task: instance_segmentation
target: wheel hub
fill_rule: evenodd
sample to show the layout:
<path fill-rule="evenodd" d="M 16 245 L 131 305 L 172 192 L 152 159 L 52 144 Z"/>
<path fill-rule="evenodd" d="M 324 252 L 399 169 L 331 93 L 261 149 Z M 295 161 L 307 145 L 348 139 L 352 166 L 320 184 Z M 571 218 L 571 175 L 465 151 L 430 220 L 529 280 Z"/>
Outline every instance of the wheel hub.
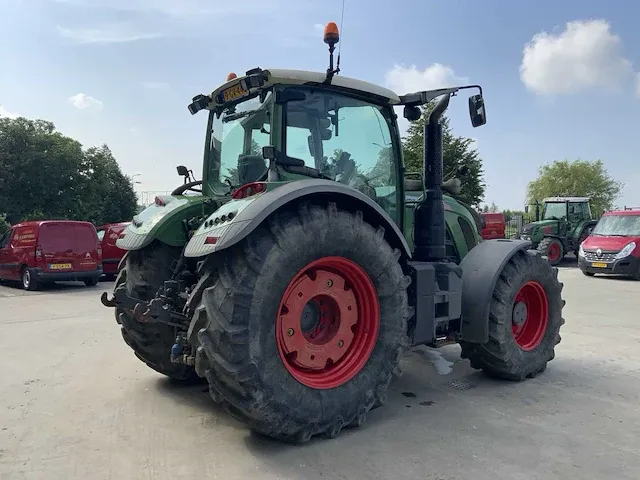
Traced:
<path fill-rule="evenodd" d="M 514 325 L 521 327 L 526 322 L 527 318 L 527 304 L 523 301 L 518 301 L 514 306 L 513 312 L 513 316 L 512 320 Z"/>
<path fill-rule="evenodd" d="M 379 331 L 380 309 L 375 287 L 367 274 L 359 265 L 343 257 L 324 257 L 312 262 L 296 274 L 282 296 L 276 321 L 276 338 L 279 355 L 289 373 L 301 383 L 311 388 L 326 389 L 338 387 L 357 375 L 366 363 L 374 349 Z"/>

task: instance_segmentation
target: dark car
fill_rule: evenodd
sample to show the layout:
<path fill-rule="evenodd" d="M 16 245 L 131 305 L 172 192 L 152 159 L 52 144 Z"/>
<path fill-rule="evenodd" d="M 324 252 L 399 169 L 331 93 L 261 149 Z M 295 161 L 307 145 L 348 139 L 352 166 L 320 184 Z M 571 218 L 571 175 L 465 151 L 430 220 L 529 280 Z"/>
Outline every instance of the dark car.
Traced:
<path fill-rule="evenodd" d="M 95 227 L 90 222 L 74 221 L 34 221 L 21 223 L 13 226 L 0 240 L 0 279 L 21 281 L 24 290 L 37 290 L 43 283 L 59 281 L 83 281 L 88 286 L 96 285 L 102 274 L 102 252 Z"/>

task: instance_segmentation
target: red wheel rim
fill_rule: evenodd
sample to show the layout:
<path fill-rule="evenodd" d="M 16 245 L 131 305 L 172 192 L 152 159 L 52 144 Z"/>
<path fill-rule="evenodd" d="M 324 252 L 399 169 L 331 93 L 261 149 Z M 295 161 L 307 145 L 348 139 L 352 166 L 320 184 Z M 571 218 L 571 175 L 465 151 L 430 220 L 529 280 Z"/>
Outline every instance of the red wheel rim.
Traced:
<path fill-rule="evenodd" d="M 314 389 L 330 389 L 345 384 L 359 373 L 368 360 L 376 344 L 380 322 L 380 310 L 376 290 L 370 278 L 362 268 L 346 258 L 333 256 L 322 258 L 310 263 L 300 271 L 288 285 L 281 300 L 276 321 L 276 338 L 279 355 L 290 374 L 301 383 Z"/>
<path fill-rule="evenodd" d="M 512 318 L 512 331 L 516 342 L 521 349 L 525 351 L 529 351 L 535 349 L 541 342 L 545 334 L 548 323 L 549 307 L 547 294 L 543 286 L 538 281 L 529 281 L 522 286 L 515 297 Z"/>
<path fill-rule="evenodd" d="M 560 256 L 560 247 L 556 242 L 552 243 L 548 246 L 547 255 L 549 261 L 556 261 Z"/>

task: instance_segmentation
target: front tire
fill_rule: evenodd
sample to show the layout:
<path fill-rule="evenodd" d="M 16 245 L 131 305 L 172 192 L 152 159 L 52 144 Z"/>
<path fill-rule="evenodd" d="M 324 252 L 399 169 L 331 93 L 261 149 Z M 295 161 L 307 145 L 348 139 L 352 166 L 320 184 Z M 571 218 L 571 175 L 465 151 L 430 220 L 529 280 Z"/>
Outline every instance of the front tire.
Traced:
<path fill-rule="evenodd" d="M 480 369 L 490 376 L 519 381 L 533 377 L 545 370 L 548 362 L 555 358 L 555 347 L 561 340 L 559 332 L 564 322 L 562 311 L 565 303 L 561 295 L 563 284 L 557 280 L 558 269 L 550 266 L 538 253 L 521 251 L 517 253 L 504 267 L 497 282 L 491 302 L 489 318 L 489 342 L 481 345 L 461 342 L 462 358 L 469 358 L 472 368 Z"/>
<path fill-rule="evenodd" d="M 131 310 L 116 306 L 116 320 L 121 326 L 121 332 L 124 340 L 134 352 L 137 358 L 154 370 L 175 380 L 189 382 L 199 380 L 193 367 L 172 363 L 170 359 L 171 348 L 175 341 L 177 333 L 173 326 L 157 323 L 139 323 Z M 165 280 L 170 279 L 172 262 L 179 257 L 181 250 L 156 241 L 141 250 L 129 251 L 126 261 L 118 275 L 114 286 L 114 290 L 122 285 L 126 285 L 127 294 L 140 300 L 147 301 L 151 300 Z"/>
<path fill-rule="evenodd" d="M 552 237 L 547 237 L 542 240 L 538 246 L 538 252 L 543 256 L 547 256 L 547 261 L 550 265 L 555 266 L 559 265 L 564 257 L 565 253 L 563 244 L 559 239 Z"/>
<path fill-rule="evenodd" d="M 285 441 L 306 442 L 314 435 L 337 436 L 344 427 L 362 425 L 370 409 L 384 403 L 388 386 L 399 373 L 403 350 L 409 345 L 407 322 L 411 313 L 406 292 L 411 280 L 405 276 L 399 262 L 401 251 L 392 249 L 384 237 L 384 229 L 364 222 L 362 214 L 338 210 L 334 203 L 326 207 L 303 205 L 297 213 L 289 211 L 276 214 L 239 244 L 209 258 L 202 268 L 215 277 L 213 285 L 205 290 L 195 315 L 205 311 L 209 322 L 197 333 L 201 346 L 196 363 L 203 363 L 213 399 L 221 402 L 228 412 L 257 432 Z"/>

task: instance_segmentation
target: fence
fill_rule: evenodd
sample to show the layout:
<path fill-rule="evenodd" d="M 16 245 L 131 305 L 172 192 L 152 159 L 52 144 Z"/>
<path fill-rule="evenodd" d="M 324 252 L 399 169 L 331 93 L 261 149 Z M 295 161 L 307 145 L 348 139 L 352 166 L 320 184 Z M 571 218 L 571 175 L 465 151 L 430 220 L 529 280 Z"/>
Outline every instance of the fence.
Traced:
<path fill-rule="evenodd" d="M 534 215 L 520 214 L 513 215 L 505 214 L 505 220 L 506 224 L 505 233 L 505 238 L 510 238 L 523 228 L 521 227 L 528 223 L 535 221 Z"/>

